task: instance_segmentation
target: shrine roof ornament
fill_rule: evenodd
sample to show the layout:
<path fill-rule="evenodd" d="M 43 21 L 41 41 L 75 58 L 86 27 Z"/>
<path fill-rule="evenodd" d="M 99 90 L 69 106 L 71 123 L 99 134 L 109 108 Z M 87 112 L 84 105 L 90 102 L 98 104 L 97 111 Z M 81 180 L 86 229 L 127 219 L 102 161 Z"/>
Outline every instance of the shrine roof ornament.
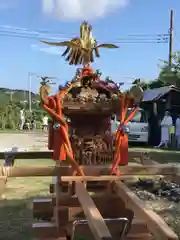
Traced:
<path fill-rule="evenodd" d="M 106 48 L 113 49 L 118 48 L 118 46 L 113 44 L 107 43 L 99 44 L 98 46 L 97 40 L 93 37 L 92 32 L 92 25 L 88 24 L 89 23 L 85 21 L 81 24 L 80 29 L 80 35 L 81 36 L 72 38 L 70 41 L 56 42 L 49 42 L 42 40 L 40 41 L 42 42 L 49 45 L 54 46 L 62 46 L 66 47 L 66 49 L 62 55 L 62 56 L 66 57 L 65 61 L 68 61 L 70 65 L 85 65 L 94 62 L 94 54 L 96 58 L 97 57 L 100 57 L 99 48 Z"/>
<path fill-rule="evenodd" d="M 55 43 L 43 41 L 44 43 L 55 46 L 65 46 L 67 50 L 61 55 L 65 56 L 70 65 L 82 65 L 82 68 L 78 68 L 74 76 L 70 82 L 67 82 L 64 87 L 60 86 L 59 92 L 54 95 L 50 96 L 47 86 L 48 80 L 45 78 L 40 88 L 41 105 L 48 114 L 52 117 L 53 123 L 51 127 L 52 133 L 49 144 L 49 149 L 53 151 L 53 160 L 68 160 L 71 164 L 75 174 L 84 176 L 84 172 L 79 166 L 76 160 L 77 155 L 74 152 L 73 145 L 76 141 L 69 137 L 69 127 L 66 117 L 71 118 L 71 124 L 70 128 L 75 125 L 77 136 L 83 136 L 82 147 L 83 151 L 90 148 L 86 141 L 89 136 L 89 130 L 95 136 L 99 133 L 102 139 L 104 139 L 102 133 L 108 133 L 106 137 L 109 138 L 108 134 L 111 135 L 109 126 L 110 120 L 110 116 L 115 113 L 119 115 L 120 125 L 115 135 L 114 140 L 115 144 L 112 146 L 112 138 L 110 141 L 110 153 L 115 149 L 115 152 L 113 153 L 114 159 L 110 173 L 119 175 L 118 170 L 119 165 L 124 165 L 128 164 L 128 136 L 125 130 L 126 125 L 133 117 L 143 97 L 143 92 L 140 85 L 133 86 L 129 91 L 123 92 L 119 89 L 119 85 L 114 82 L 111 77 L 107 77 L 104 82 L 101 78 L 101 70 L 94 70 L 91 66 L 91 62 L 94 62 L 94 55 L 100 58 L 99 48 L 118 48 L 118 46 L 111 44 L 102 44 L 98 45 L 96 40 L 92 35 L 92 26 L 85 22 L 83 22 L 80 27 L 80 37 L 73 38 L 72 40 L 63 42 Z M 109 145 L 102 142 L 98 146 L 97 143 L 93 144 L 100 149 L 109 149 Z M 128 108 L 131 108 L 131 113 L 127 115 Z M 82 123 L 76 125 L 77 119 Z M 94 150 L 96 153 L 97 148 L 95 147 Z M 104 119 L 107 122 L 104 124 Z M 82 133 L 82 128 L 85 131 Z M 88 145 L 88 148 L 84 147 Z M 105 148 L 101 146 L 106 146 Z M 97 128 L 98 121 L 99 123 Z"/>

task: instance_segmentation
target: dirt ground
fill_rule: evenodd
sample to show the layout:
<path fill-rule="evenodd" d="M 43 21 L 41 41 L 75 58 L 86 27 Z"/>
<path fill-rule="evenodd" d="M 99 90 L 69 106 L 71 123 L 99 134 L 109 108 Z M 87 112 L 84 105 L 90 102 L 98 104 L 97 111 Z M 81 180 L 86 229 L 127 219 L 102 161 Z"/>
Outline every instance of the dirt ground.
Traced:
<path fill-rule="evenodd" d="M 0 131 L 0 152 L 3 152 L 5 149 L 13 147 L 18 147 L 19 149 L 19 151 L 32 151 L 47 150 L 47 135 L 46 133 L 38 132 L 27 132 L 19 133 L 21 132 L 13 133 L 1 133 Z"/>
<path fill-rule="evenodd" d="M 175 231 L 179 238 L 180 240 L 180 203 L 169 202 L 169 201 L 162 199 L 159 200 L 149 201 L 146 202 L 149 207 L 150 207 L 166 221 L 171 228 Z"/>

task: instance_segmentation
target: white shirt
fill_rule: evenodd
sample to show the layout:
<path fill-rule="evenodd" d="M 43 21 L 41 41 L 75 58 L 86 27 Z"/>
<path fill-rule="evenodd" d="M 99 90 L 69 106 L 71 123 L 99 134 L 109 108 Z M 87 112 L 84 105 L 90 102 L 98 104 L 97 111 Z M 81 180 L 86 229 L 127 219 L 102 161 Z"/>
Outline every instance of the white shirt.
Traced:
<path fill-rule="evenodd" d="M 161 123 L 161 142 L 167 142 L 171 139 L 169 139 L 170 137 L 170 127 L 173 126 L 172 117 L 170 116 L 164 116 L 164 117 Z"/>
<path fill-rule="evenodd" d="M 115 134 L 118 129 L 118 128 L 120 124 L 117 120 L 111 120 L 111 133 L 114 134 Z"/>
<path fill-rule="evenodd" d="M 172 118 L 171 116 L 164 116 L 163 121 L 162 119 L 161 126 L 164 127 L 169 127 L 173 125 Z"/>
<path fill-rule="evenodd" d="M 24 110 L 20 110 L 20 119 L 24 119 Z"/>
<path fill-rule="evenodd" d="M 43 118 L 43 125 L 48 125 L 48 118 L 49 117 L 45 116 Z"/>
<path fill-rule="evenodd" d="M 175 129 L 176 136 L 180 136 L 180 119 L 179 116 L 176 120 L 176 131 Z"/>

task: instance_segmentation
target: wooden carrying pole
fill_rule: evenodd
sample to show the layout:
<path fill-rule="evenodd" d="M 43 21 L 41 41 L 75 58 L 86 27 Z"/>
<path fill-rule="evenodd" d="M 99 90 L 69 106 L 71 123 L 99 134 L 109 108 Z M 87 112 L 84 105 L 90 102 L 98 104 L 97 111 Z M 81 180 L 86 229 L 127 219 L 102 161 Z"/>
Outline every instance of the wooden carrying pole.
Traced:
<path fill-rule="evenodd" d="M 155 239 L 160 240 L 178 240 L 178 237 L 162 219 L 162 218 L 152 211 L 152 209 L 148 208 L 144 202 L 137 197 L 135 193 L 134 193 L 124 184 L 120 181 L 118 182 L 113 182 L 114 191 L 120 198 L 124 200 L 127 206 L 128 207 L 133 210 L 136 216 L 138 216 L 146 222 L 147 226 L 150 231 L 154 235 Z"/>
<path fill-rule="evenodd" d="M 0 176 L 5 177 L 23 177 L 44 176 L 71 176 L 73 172 L 73 169 L 69 166 L 34 166 L 36 167 L 30 166 L 24 166 L 20 167 L 17 166 L 13 167 L 1 167 L 0 170 Z M 128 175 L 133 175 L 131 176 L 140 175 L 179 175 L 180 171 L 180 164 L 173 165 L 167 164 L 158 164 L 156 165 L 145 165 L 147 166 L 140 165 L 136 165 L 122 166 L 121 169 L 121 176 Z M 97 166 L 81 166 L 86 176 L 91 176 L 92 177 L 94 176 L 107 175 L 110 168 L 110 166 L 106 166 L 101 165 Z M 107 180 L 111 178 L 111 180 L 113 179 L 109 176 L 107 176 Z M 85 177 L 86 181 L 87 180 L 89 178 Z"/>
<path fill-rule="evenodd" d="M 108 240 L 112 239 L 112 237 L 106 224 L 104 220 L 96 206 L 86 189 L 83 184 L 84 183 L 78 182 L 75 186 L 76 194 L 83 210 L 85 215 L 88 222 L 89 228 L 90 228 L 95 240 L 100 240 L 104 239 Z"/>
<path fill-rule="evenodd" d="M 7 178 L 5 177 L 0 176 L 0 201 L 3 196 L 4 190 L 5 192 Z"/>

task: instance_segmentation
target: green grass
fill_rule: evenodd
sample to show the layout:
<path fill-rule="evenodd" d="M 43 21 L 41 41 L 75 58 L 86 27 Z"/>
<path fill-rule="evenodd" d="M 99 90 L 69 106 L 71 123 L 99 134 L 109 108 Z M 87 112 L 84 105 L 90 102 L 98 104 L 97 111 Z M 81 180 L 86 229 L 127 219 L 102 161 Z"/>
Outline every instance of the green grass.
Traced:
<path fill-rule="evenodd" d="M 180 151 L 162 149 L 148 148 L 143 148 L 137 147 L 139 148 L 134 147 L 136 148 L 131 148 L 131 151 L 143 151 L 147 152 L 149 157 L 151 157 L 151 159 L 158 162 L 162 164 L 171 163 L 180 163 Z"/>
<path fill-rule="evenodd" d="M 39 196 L 49 196 L 49 185 L 52 181 L 52 177 L 30 177 L 28 178 L 10 178 L 7 183 L 6 188 L 5 195 L 6 199 L 0 201 L 0 239 L 5 240 L 15 240 L 13 239 L 22 240 L 28 240 L 33 239 L 33 232 L 31 226 L 33 222 L 32 211 L 32 203 L 33 199 Z M 51 165 L 54 163 L 50 160 L 40 160 L 21 160 L 17 161 L 16 165 Z"/>

